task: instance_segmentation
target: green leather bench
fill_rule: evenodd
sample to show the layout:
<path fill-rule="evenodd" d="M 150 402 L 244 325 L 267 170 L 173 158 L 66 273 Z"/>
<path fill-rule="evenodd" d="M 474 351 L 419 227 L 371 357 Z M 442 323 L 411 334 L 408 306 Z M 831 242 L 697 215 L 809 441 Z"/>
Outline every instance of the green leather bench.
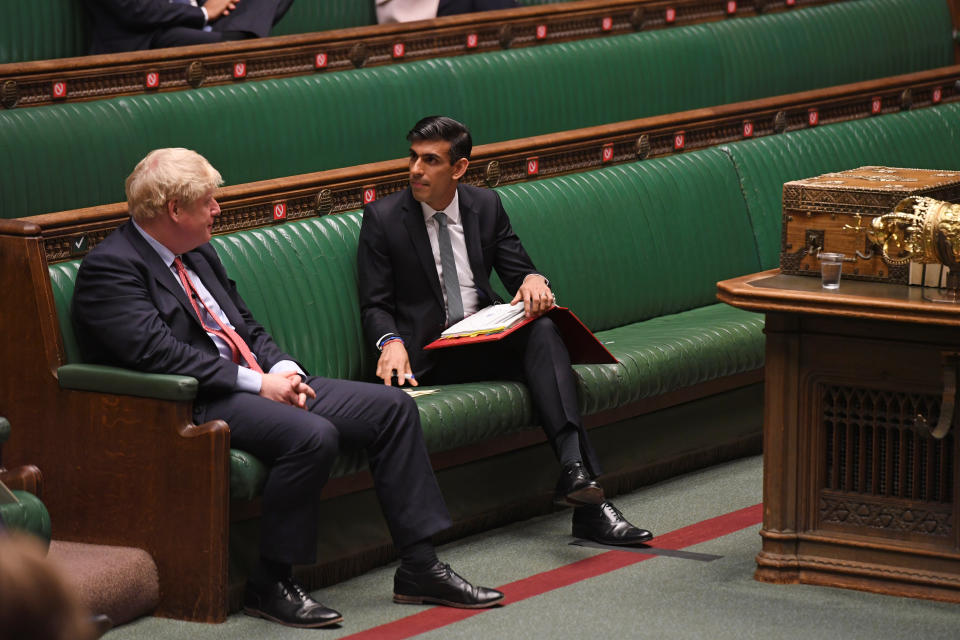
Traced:
<path fill-rule="evenodd" d="M 476 145 L 775 95 L 948 65 L 952 62 L 951 17 L 944 1 L 862 0 L 743 19 L 551 45 L 324 74 L 0 112 L 0 147 L 11 151 L 0 156 L 0 217 L 11 218 L 121 201 L 123 182 L 131 167 L 152 148 L 172 146 L 192 147 L 210 159 L 231 185 L 403 157 L 407 151 L 403 137 L 409 125 L 428 113 L 445 113 L 470 124 Z M 924 38 L 900 38 L 905 29 Z"/>

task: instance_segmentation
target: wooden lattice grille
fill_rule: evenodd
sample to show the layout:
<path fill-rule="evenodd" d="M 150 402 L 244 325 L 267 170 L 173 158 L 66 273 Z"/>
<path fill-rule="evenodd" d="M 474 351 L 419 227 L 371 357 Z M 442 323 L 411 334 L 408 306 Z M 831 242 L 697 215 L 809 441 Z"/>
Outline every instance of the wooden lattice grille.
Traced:
<path fill-rule="evenodd" d="M 953 453 L 953 432 L 940 441 L 930 437 L 928 428 L 915 425 L 916 416 L 921 415 L 931 424 L 935 424 L 939 415 L 940 398 L 936 396 L 838 386 L 823 385 L 822 414 L 825 460 L 824 488 L 828 490 L 928 502 L 952 503 Z"/>

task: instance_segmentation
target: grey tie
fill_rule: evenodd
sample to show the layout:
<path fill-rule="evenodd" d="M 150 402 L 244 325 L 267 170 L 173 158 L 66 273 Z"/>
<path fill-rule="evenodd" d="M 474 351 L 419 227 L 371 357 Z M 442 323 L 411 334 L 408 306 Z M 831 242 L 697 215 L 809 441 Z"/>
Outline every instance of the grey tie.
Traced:
<path fill-rule="evenodd" d="M 442 212 L 436 212 L 434 218 L 438 224 L 438 240 L 443 278 L 443 285 L 446 295 L 448 316 L 447 321 L 450 326 L 464 318 L 464 313 L 456 265 L 449 233 L 447 226 L 447 215 Z"/>

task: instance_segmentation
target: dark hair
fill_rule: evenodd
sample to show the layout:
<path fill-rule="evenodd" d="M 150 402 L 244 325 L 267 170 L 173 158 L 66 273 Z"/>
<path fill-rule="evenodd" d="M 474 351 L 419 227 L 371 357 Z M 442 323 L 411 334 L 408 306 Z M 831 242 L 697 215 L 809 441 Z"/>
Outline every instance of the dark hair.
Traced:
<path fill-rule="evenodd" d="M 407 140 L 411 142 L 429 140 L 443 140 L 450 143 L 450 163 L 454 164 L 461 158 L 469 159 L 472 149 L 472 139 L 468 128 L 460 122 L 445 116 L 428 116 L 417 122 L 407 135 Z"/>

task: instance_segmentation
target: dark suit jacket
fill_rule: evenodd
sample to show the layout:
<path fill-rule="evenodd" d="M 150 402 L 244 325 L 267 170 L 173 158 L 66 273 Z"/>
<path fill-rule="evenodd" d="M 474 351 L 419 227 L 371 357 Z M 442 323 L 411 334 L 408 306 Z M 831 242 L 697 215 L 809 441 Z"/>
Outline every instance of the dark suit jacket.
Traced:
<path fill-rule="evenodd" d="M 167 0 L 84 0 L 91 18 L 92 28 L 90 54 L 96 54 L 149 49 L 158 32 L 176 27 L 182 27 L 199 30 L 204 27 L 204 15 L 200 8 L 188 4 L 172 3 Z M 272 26 L 285 12 L 292 0 L 242 0 L 231 14 L 213 22 L 211 26 L 216 30 L 249 32 L 260 37 L 267 37 Z M 204 0 L 199 0 L 198 4 L 202 5 Z"/>
<path fill-rule="evenodd" d="M 409 188 L 367 205 L 364 210 L 358 250 L 359 292 L 364 333 L 372 344 L 386 333 L 395 333 L 403 337 L 415 376 L 420 376 L 430 367 L 429 354 L 421 347 L 437 338 L 444 327 L 445 319 L 442 291 L 421 208 Z M 494 302 L 502 302 L 491 287 L 489 277 L 494 268 L 508 290 L 515 293 L 526 276 L 537 271 L 511 226 L 498 195 L 495 191 L 460 184 L 458 188 L 459 204 L 469 260 L 482 306 Z"/>
<path fill-rule="evenodd" d="M 156 252 L 130 223 L 126 223 L 111 234 L 83 259 L 78 273 L 72 304 L 72 317 L 85 361 L 120 366 L 146 372 L 187 375 L 198 378 L 201 398 L 234 391 L 238 365 L 222 357 L 200 323 L 181 285 Z M 265 372 L 279 361 L 294 358 L 282 352 L 262 326 L 255 321 L 229 278 L 213 247 L 208 243 L 183 255 L 184 262 L 197 274 L 256 356 Z"/>

